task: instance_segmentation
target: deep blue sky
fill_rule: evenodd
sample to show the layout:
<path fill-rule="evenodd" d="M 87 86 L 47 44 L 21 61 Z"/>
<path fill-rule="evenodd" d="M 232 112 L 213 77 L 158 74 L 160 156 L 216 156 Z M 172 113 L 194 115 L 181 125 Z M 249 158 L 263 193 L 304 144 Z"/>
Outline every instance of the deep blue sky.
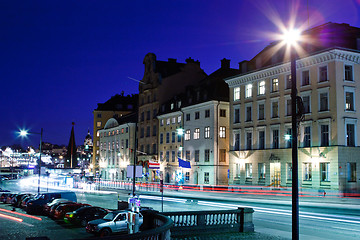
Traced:
<path fill-rule="evenodd" d="M 1 82 L 0 105 L 0 146 L 20 143 L 24 146 L 31 144 L 38 145 L 39 135 L 32 135 L 27 141 L 16 137 L 15 132 L 20 128 L 29 128 L 34 132 L 40 132 L 40 127 L 44 128 L 44 141 L 59 144 L 67 144 L 70 136 L 71 122 L 75 122 L 75 136 L 77 144 L 82 144 L 89 128 L 92 134 L 93 122 L 92 111 L 101 103 L 124 90 L 125 94 L 138 93 L 138 84 L 127 77 L 141 79 L 144 71 L 143 58 L 149 52 L 156 53 L 158 61 L 174 58 L 181 62 L 190 57 L 200 61 L 203 69 L 208 75 L 220 67 L 220 61 L 223 57 L 230 59 L 232 68 L 238 68 L 238 62 L 251 59 L 264 47 L 272 41 L 267 32 L 279 32 L 278 26 L 272 20 L 277 17 L 287 24 L 290 18 L 292 5 L 298 6 L 297 17 L 297 25 L 307 23 L 307 17 L 309 12 L 310 27 L 328 22 L 347 23 L 360 28 L 359 11 L 360 0 L 304 0 L 300 1 L 280 0 L 235 0 L 231 1 L 199 0 L 171 0 L 159 1 L 153 0 L 141 1 L 77 0 L 70 1 L 62 0 L 30 1 L 0 0 L 0 72 Z"/>

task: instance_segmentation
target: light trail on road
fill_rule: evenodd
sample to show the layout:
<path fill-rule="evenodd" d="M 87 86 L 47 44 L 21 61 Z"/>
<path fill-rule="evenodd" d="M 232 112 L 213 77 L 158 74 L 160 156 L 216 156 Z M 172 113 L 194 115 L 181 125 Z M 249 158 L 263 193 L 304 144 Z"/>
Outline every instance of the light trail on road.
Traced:
<path fill-rule="evenodd" d="M 0 208 L 0 212 L 1 211 L 9 213 L 18 215 L 34 219 L 41 221 L 43 220 L 39 217 L 34 216 L 27 214 L 20 213 L 13 211 L 8 210 Z"/>

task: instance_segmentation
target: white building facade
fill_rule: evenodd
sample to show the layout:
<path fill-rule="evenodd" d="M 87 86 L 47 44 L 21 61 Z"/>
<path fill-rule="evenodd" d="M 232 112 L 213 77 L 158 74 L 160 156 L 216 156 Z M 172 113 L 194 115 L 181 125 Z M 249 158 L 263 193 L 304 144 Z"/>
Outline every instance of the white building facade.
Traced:
<path fill-rule="evenodd" d="M 209 185 L 222 185 L 228 183 L 228 179 L 229 159 L 228 155 L 229 149 L 229 103 L 227 102 L 210 100 L 212 101 L 209 101 L 189 106 L 182 108 L 184 119 L 184 133 L 183 156 L 184 160 L 190 161 L 191 165 L 191 169 L 183 169 L 185 177 L 185 181 L 190 184 Z"/>
<path fill-rule="evenodd" d="M 135 139 L 135 131 L 136 123 L 131 123 L 119 124 L 117 119 L 111 117 L 106 123 L 104 129 L 99 130 L 100 142 L 100 162 L 99 160 L 101 179 L 104 180 L 126 180 L 127 173 L 126 171 L 128 165 L 132 165 L 134 159 Z"/>
<path fill-rule="evenodd" d="M 304 188 L 337 190 L 347 192 L 352 192 L 360 189 L 360 181 L 359 177 L 360 163 L 359 133 L 360 105 L 356 103 L 360 96 L 360 55 L 358 51 L 339 49 L 334 48 L 320 52 L 298 60 L 296 71 L 298 95 L 301 96 L 304 107 L 304 119 L 299 123 L 298 132 L 299 186 Z M 290 62 L 278 65 L 272 66 L 226 79 L 230 89 L 230 176 L 229 183 L 239 185 L 260 185 L 278 187 L 291 186 L 292 176 L 291 140 L 287 137 L 291 135 L 291 91 Z"/>

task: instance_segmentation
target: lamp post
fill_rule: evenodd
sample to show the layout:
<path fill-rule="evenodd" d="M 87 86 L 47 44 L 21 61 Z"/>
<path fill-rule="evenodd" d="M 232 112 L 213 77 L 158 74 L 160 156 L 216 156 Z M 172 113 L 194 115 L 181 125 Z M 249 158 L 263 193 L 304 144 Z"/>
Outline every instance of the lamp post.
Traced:
<path fill-rule="evenodd" d="M 29 132 L 26 130 L 20 130 L 20 136 L 25 137 L 29 134 L 31 133 L 32 134 L 39 134 L 40 136 L 40 141 L 39 152 L 38 169 L 39 169 L 38 176 L 38 193 L 40 193 L 40 185 L 41 169 L 41 160 L 42 144 L 43 128 L 41 128 L 41 132 L 39 133 L 33 132 Z"/>
<path fill-rule="evenodd" d="M 283 35 L 284 40 L 287 44 L 290 49 L 291 75 L 291 105 L 292 127 L 292 132 L 291 136 L 292 146 L 292 240 L 299 240 L 299 202 L 298 197 L 299 193 L 298 178 L 298 158 L 297 135 L 297 98 L 296 75 L 296 55 L 295 51 L 294 46 L 300 38 L 300 33 L 296 30 L 289 30 Z"/>

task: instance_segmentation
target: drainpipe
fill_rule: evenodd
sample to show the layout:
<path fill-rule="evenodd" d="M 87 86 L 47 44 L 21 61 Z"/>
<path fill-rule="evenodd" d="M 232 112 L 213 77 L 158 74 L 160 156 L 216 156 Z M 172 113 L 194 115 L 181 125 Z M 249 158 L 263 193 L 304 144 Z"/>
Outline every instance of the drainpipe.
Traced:
<path fill-rule="evenodd" d="M 214 161 L 215 178 L 215 182 L 217 186 L 219 179 L 218 181 L 218 176 L 219 158 L 219 153 L 218 155 L 219 149 L 219 109 L 220 101 L 218 101 L 216 109 L 217 109 L 216 114 L 216 132 L 216 157 L 217 161 L 215 166 L 215 162 Z M 215 154 L 213 155 L 215 156 Z M 215 157 L 214 158 L 215 161 Z"/>

